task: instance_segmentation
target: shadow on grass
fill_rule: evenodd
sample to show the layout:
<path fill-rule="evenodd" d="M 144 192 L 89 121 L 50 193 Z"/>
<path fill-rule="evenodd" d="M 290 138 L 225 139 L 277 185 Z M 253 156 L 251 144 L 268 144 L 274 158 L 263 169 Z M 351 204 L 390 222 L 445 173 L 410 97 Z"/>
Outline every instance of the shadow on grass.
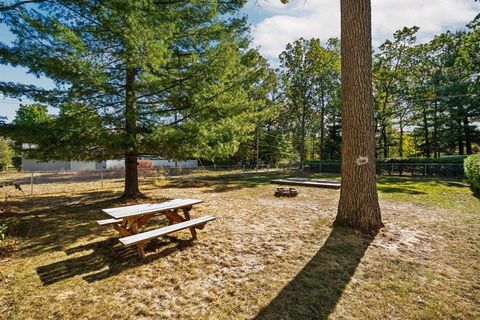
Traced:
<path fill-rule="evenodd" d="M 19 207 L 19 211 L 4 218 L 9 227 L 9 235 L 22 239 L 22 245 L 17 255 L 24 257 L 37 255 L 47 252 L 62 250 L 81 238 L 96 238 L 110 234 L 112 229 L 97 225 L 95 220 L 105 219 L 106 215 L 102 213 L 101 209 L 119 205 L 126 205 L 117 198 L 122 194 L 115 192 L 105 191 L 101 192 L 91 192 L 69 195 L 60 195 L 29 197 L 22 199 L 15 199 L 14 204 Z M 154 201 L 163 201 L 158 198 Z"/>
<path fill-rule="evenodd" d="M 77 256 L 38 267 L 37 272 L 43 284 L 48 285 L 77 276 L 81 276 L 86 282 L 93 282 L 104 279 L 119 274 L 124 271 L 137 266 L 147 264 L 159 258 L 168 256 L 176 251 L 183 250 L 193 245 L 193 240 L 182 240 L 171 237 L 167 237 L 171 241 L 152 241 L 146 248 L 147 253 L 155 250 L 144 259 L 140 258 L 135 247 L 125 248 L 118 246 L 118 239 L 112 239 L 96 242 L 65 250 L 68 255 L 72 255 L 87 251 L 91 251 L 88 254 Z"/>
<path fill-rule="evenodd" d="M 416 190 L 415 188 L 409 187 L 400 187 L 382 186 L 378 186 L 377 188 L 380 192 L 387 193 L 402 193 L 415 195 L 422 194 L 426 194 L 426 192 Z"/>
<path fill-rule="evenodd" d="M 246 188 L 254 188 L 259 185 L 270 184 L 271 180 L 278 178 L 279 174 L 249 174 L 245 175 L 239 174 L 234 175 L 232 174 L 225 174 L 227 175 L 213 176 L 202 176 L 182 178 L 171 180 L 158 187 L 163 189 L 176 188 L 207 188 L 202 192 L 207 193 L 217 193 L 240 190 Z"/>
<path fill-rule="evenodd" d="M 207 188 L 202 192 L 207 193 L 218 193 L 231 191 L 235 191 L 246 188 L 254 188 L 260 185 L 270 184 L 272 180 L 286 178 L 300 178 L 304 177 L 323 178 L 337 177 L 337 175 L 330 175 L 326 174 L 320 175 L 314 175 L 296 170 L 291 171 L 287 171 L 257 172 L 259 173 L 249 172 L 245 174 L 239 173 L 231 173 L 215 175 L 201 175 L 177 178 L 173 180 L 169 180 L 158 188 L 168 189 L 169 188 Z"/>
<path fill-rule="evenodd" d="M 373 239 L 373 237 L 363 235 L 352 230 L 335 227 L 322 247 L 316 254 L 295 277 L 280 292 L 270 303 L 259 312 L 255 319 L 327 319 L 330 313 L 332 313 L 346 286 L 349 282 L 369 245 Z"/>

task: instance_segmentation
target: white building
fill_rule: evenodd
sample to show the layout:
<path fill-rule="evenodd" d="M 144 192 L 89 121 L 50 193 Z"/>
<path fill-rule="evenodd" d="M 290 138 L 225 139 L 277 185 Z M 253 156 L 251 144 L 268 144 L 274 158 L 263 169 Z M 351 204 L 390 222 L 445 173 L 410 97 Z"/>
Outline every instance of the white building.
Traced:
<path fill-rule="evenodd" d="M 31 159 L 23 157 L 22 160 L 22 171 L 71 171 L 94 170 L 99 169 L 99 163 L 92 161 L 77 161 L 59 160 L 43 161 L 35 159 Z"/>
<path fill-rule="evenodd" d="M 176 165 L 174 160 L 154 159 L 147 157 L 139 157 L 139 160 L 148 160 L 152 161 L 154 167 L 175 167 Z M 123 159 L 119 160 L 106 160 L 104 167 L 106 169 L 117 169 L 125 167 L 125 163 Z M 178 166 L 182 168 L 198 168 L 198 160 L 187 160 L 185 161 L 178 161 Z"/>
<path fill-rule="evenodd" d="M 44 161 L 22 157 L 22 171 L 77 171 L 88 170 L 111 169 L 121 169 L 125 167 L 124 159 L 108 160 L 100 162 L 90 161 L 59 160 Z M 152 161 L 154 167 L 175 167 L 177 163 L 173 160 L 160 159 L 154 156 L 140 156 L 138 160 L 148 160 Z M 182 168 L 194 168 L 198 167 L 198 160 L 187 160 L 185 161 L 178 161 L 178 166 Z M 37 145 L 24 143 L 22 145 L 22 150 L 27 150 L 36 149 Z"/>

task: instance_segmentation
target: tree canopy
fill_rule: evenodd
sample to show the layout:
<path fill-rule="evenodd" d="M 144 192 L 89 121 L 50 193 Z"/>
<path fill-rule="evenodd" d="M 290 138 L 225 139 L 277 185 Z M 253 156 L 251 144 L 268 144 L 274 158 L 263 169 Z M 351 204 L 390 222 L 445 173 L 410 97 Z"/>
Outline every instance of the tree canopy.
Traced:
<path fill-rule="evenodd" d="M 38 140 L 37 135 L 31 137 L 31 143 L 46 142 L 39 150 L 43 150 L 46 158 L 63 157 L 83 159 L 93 158 L 100 159 L 124 156 L 126 160 L 126 195 L 138 194 L 136 179 L 136 161 L 138 154 L 153 154 L 180 159 L 199 157 L 210 159 L 223 158 L 236 151 L 246 132 L 251 131 L 250 117 L 254 110 L 254 104 L 249 98 L 248 92 L 261 74 L 257 65 L 260 61 L 258 54 L 248 48 L 247 20 L 237 13 L 245 1 L 212 1 L 199 0 L 166 2 L 150 1 L 41 1 L 32 5 L 19 5 L 2 7 L 1 18 L 15 37 L 12 44 L 0 43 L 0 63 L 28 68 L 30 73 L 52 79 L 56 85 L 52 90 L 19 83 L 0 81 L 0 91 L 11 97 L 24 97 L 61 109 L 59 114 L 43 133 L 51 138 Z"/>

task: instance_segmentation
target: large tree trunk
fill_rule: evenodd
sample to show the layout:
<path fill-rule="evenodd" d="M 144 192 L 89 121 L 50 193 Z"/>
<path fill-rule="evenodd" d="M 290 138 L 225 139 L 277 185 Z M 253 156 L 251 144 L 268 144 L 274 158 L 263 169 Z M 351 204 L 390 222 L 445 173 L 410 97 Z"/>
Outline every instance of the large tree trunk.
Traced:
<path fill-rule="evenodd" d="M 372 59 L 371 36 L 371 9 L 370 0 L 341 0 L 341 20 L 342 90 L 342 177 L 339 206 L 335 224 L 354 228 L 366 232 L 376 232 L 383 226 L 380 211 L 376 186 L 374 115 L 372 89 Z"/>
<path fill-rule="evenodd" d="M 126 71 L 126 82 L 125 86 L 126 94 L 125 123 L 125 182 L 123 198 L 132 199 L 139 197 L 141 195 L 138 184 L 138 165 L 137 161 L 138 156 L 137 143 L 137 116 L 135 92 L 135 84 L 136 70 L 130 66 Z"/>

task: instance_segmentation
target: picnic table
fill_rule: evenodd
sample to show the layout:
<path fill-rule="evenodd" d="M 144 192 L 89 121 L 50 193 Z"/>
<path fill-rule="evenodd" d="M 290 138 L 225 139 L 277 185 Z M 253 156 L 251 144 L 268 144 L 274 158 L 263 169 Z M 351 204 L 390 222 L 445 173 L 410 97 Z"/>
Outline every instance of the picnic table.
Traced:
<path fill-rule="evenodd" d="M 175 199 L 164 202 L 134 205 L 121 207 L 103 209 L 102 211 L 112 218 L 96 221 L 100 225 L 113 225 L 113 228 L 118 232 L 121 237 L 119 240 L 122 245 L 127 246 L 136 245 L 139 253 L 141 257 L 145 257 L 145 253 L 144 248 L 152 239 L 184 229 L 189 229 L 193 239 L 197 239 L 196 229 L 203 229 L 206 223 L 216 218 L 208 215 L 195 219 L 191 219 L 190 212 L 194 205 L 202 203 L 202 200 L 194 199 Z M 144 232 L 139 231 L 150 219 L 157 215 L 164 215 L 169 221 L 168 226 Z M 183 212 L 183 216 L 179 213 Z"/>

